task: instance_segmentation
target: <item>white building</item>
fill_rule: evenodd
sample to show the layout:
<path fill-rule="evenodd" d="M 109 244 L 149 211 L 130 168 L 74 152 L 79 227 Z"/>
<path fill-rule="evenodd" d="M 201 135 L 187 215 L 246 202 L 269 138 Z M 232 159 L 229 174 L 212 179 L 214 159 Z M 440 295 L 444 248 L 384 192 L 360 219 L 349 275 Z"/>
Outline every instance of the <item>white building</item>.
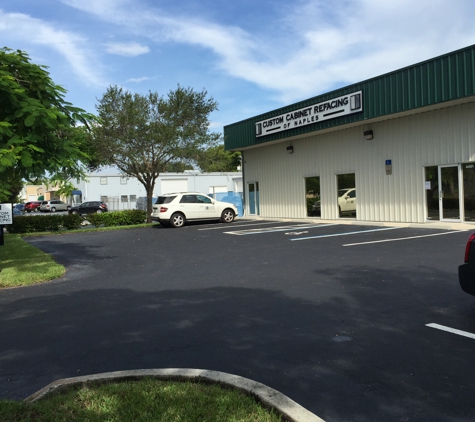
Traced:
<path fill-rule="evenodd" d="M 307 217 L 327 219 L 353 218 L 360 221 L 418 223 L 436 221 L 475 222 L 475 45 L 433 59 L 327 93 L 224 127 L 226 150 L 242 151 L 242 166 L 245 194 L 245 214 L 253 216 L 301 219 Z"/>
<path fill-rule="evenodd" d="M 136 178 L 124 176 L 116 172 L 111 172 L 90 173 L 85 180 L 77 181 L 77 189 L 73 193 L 73 203 L 79 203 L 87 201 L 100 200 L 108 204 L 109 210 L 118 210 L 135 209 L 137 198 L 146 196 L 145 188 Z M 237 198 L 242 198 L 243 186 L 241 172 L 218 173 L 202 173 L 195 171 L 186 171 L 182 173 L 163 173 L 157 178 L 153 195 L 155 197 L 166 193 L 194 191 L 204 193 L 219 199 L 232 194 Z"/>

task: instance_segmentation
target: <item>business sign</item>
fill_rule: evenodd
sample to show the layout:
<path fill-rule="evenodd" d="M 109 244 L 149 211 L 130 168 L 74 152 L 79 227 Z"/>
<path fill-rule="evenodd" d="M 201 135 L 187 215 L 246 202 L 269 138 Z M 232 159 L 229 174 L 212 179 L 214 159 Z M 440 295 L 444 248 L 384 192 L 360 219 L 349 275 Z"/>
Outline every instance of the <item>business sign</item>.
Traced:
<path fill-rule="evenodd" d="M 12 204 L 8 203 L 3 203 L 1 204 L 0 205 L 0 226 L 3 225 L 11 224 L 13 223 L 12 214 Z"/>
<path fill-rule="evenodd" d="M 268 119 L 256 123 L 256 137 L 266 136 L 272 133 L 279 132 L 311 124 L 362 111 L 363 110 L 362 99 L 362 91 L 358 91 L 350 94 L 303 108 Z"/>

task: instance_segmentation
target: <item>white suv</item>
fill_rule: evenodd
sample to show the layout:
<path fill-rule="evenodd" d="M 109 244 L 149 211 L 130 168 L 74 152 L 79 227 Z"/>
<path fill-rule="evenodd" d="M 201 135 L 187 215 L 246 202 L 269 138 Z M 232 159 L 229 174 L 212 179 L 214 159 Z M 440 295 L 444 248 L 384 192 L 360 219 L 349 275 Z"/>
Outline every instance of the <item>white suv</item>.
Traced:
<path fill-rule="evenodd" d="M 233 222 L 238 212 L 234 204 L 218 201 L 200 193 L 190 192 L 185 193 L 172 193 L 159 196 L 152 208 L 153 208 L 151 216 L 152 220 L 157 221 L 166 226 L 170 225 L 175 228 L 182 227 L 187 221 L 208 220 L 220 220 L 224 223 L 229 223 Z"/>

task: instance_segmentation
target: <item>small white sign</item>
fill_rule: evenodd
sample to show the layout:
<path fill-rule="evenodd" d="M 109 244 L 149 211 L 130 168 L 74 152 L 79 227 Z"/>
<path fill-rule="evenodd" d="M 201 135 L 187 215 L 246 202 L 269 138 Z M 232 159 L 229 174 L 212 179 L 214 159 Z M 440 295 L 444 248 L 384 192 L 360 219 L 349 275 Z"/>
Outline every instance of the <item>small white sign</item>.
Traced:
<path fill-rule="evenodd" d="M 4 225 L 11 224 L 13 223 L 12 214 L 12 204 L 7 203 L 3 203 L 1 204 L 0 205 L 0 225 Z"/>
<path fill-rule="evenodd" d="M 426 181 L 425 184 L 425 189 L 427 190 L 431 190 L 431 183 L 430 181 Z"/>

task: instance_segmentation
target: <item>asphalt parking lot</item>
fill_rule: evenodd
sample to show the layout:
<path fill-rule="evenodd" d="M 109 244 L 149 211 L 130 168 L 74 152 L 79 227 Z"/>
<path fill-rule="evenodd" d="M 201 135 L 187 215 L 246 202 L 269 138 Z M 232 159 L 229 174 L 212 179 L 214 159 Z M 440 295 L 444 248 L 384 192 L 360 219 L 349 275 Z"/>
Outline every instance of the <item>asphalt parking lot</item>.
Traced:
<path fill-rule="evenodd" d="M 457 272 L 469 233 L 434 229 L 379 227 L 371 226 L 239 220 L 232 224 L 200 224 L 177 229 L 153 228 L 27 238 L 29 242 L 52 255 L 69 270 L 63 278 L 35 286 L 0 291 L 0 398 L 22 399 L 56 379 L 117 370 L 176 367 L 209 369 L 240 375 L 275 388 L 327 421 L 475 421 L 475 368 L 474 364 L 475 338 L 438 329 L 444 327 L 475 334 L 475 298 L 459 290 Z"/>

